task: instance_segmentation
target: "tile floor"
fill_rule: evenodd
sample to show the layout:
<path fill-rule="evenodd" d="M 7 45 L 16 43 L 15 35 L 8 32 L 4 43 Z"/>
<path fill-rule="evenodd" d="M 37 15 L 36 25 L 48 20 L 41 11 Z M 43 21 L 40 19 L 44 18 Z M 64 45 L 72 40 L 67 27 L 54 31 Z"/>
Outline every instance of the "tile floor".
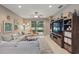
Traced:
<path fill-rule="evenodd" d="M 46 43 L 47 42 L 54 54 L 71 54 L 69 52 L 64 49 L 63 49 L 59 46 L 52 40 L 51 39 L 49 35 L 46 35 L 45 38 Z"/>

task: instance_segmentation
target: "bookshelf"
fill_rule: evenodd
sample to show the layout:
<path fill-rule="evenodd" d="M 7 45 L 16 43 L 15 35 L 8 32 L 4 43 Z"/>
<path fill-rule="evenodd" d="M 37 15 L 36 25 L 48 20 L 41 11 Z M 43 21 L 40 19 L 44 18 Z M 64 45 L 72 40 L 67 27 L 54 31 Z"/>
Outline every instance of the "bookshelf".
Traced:
<path fill-rule="evenodd" d="M 63 22 L 62 20 L 63 25 L 62 23 L 63 27 L 62 25 L 63 30 L 61 34 L 60 34 L 53 32 L 51 34 L 51 39 L 55 41 L 59 46 L 65 49 L 71 53 L 75 54 L 79 53 L 79 45 L 78 47 L 79 43 L 79 16 L 77 11 L 73 11 L 75 12 L 71 14 L 72 17 L 71 18 L 67 17 L 63 17 Z"/>
<path fill-rule="evenodd" d="M 71 45 L 72 47 L 72 23 L 71 25 L 72 21 L 71 20 L 73 19 L 65 19 L 67 20 L 63 20 L 63 24 L 64 32 L 63 30 L 64 42 L 64 47 L 67 51 L 71 52 L 72 51 L 71 47 L 72 49 Z"/>
<path fill-rule="evenodd" d="M 63 36 L 64 40 L 64 49 L 65 49 L 71 53 L 79 53 L 79 45 L 78 47 L 79 43 L 79 18 L 78 13 L 75 9 L 74 13 L 73 13 L 71 18 L 69 19 L 63 20 L 63 25 L 64 29 L 63 34 L 64 38 Z"/>

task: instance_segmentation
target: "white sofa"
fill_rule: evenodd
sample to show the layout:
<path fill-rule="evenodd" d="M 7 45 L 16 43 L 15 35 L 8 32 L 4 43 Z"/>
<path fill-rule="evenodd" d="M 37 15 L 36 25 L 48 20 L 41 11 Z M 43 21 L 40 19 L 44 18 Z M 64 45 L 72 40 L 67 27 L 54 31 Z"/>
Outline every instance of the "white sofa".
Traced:
<path fill-rule="evenodd" d="M 25 35 L 12 34 L 0 34 L 0 42 L 4 41 L 8 42 L 13 41 L 20 41 L 25 40 Z"/>

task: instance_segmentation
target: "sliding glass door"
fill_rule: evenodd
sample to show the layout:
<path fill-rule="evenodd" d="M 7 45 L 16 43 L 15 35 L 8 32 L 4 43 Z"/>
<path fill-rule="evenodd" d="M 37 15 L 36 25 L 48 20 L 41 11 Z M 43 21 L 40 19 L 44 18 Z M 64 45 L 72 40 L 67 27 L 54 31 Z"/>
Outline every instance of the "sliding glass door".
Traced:
<path fill-rule="evenodd" d="M 31 21 L 31 24 L 32 30 L 39 34 L 43 34 L 44 30 L 44 22 L 42 21 Z"/>

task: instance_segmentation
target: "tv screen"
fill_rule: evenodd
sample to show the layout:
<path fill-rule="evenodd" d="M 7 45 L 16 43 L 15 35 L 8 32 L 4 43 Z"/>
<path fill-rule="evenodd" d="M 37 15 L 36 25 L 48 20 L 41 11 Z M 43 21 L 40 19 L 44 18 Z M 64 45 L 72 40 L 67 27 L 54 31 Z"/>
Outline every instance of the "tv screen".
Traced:
<path fill-rule="evenodd" d="M 62 31 L 62 22 L 58 21 L 59 22 L 55 22 L 51 25 L 53 25 L 52 31 L 57 33 L 61 33 Z"/>

